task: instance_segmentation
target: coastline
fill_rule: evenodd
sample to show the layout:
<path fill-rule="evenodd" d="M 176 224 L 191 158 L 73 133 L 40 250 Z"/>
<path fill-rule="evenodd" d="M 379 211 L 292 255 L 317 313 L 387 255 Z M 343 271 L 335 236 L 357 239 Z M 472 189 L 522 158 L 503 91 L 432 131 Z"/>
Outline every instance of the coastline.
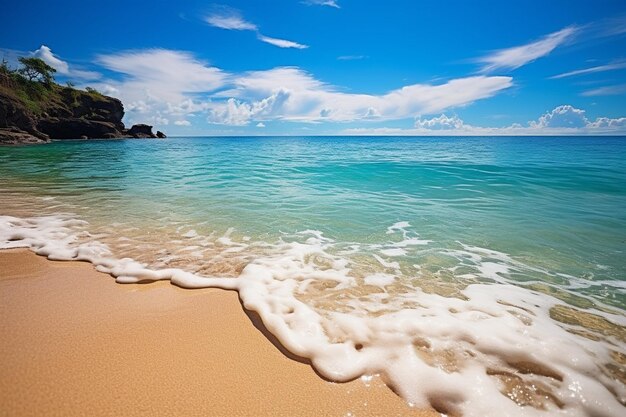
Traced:
<path fill-rule="evenodd" d="M 87 263 L 49 261 L 25 249 L 0 250 L 0 310 L 3 341 L 0 345 L 0 354 L 4 359 L 0 369 L 0 401 L 3 415 L 244 415 L 396 415 L 437 416 L 435 411 L 413 409 L 375 377 L 366 384 L 360 380 L 339 384 L 326 381 L 317 375 L 309 365 L 286 355 L 253 314 L 244 310 L 235 291 L 208 289 L 188 291 L 161 281 L 145 285 L 118 285 L 110 276 L 96 271 Z"/>

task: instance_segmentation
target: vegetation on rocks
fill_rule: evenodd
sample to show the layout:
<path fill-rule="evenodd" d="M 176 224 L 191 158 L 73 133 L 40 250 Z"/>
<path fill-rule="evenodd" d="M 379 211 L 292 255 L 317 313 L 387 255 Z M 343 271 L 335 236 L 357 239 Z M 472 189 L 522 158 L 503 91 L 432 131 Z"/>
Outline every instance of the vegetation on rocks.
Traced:
<path fill-rule="evenodd" d="M 10 67 L 5 60 L 0 65 L 0 144 L 33 143 L 42 143 L 54 139 L 69 139 L 92 138 L 106 139 L 128 137 L 158 137 L 151 132 L 152 126 L 143 125 L 140 129 L 126 129 L 122 121 L 124 114 L 123 104 L 117 99 L 102 94 L 90 86 L 83 90 L 78 89 L 70 82 L 65 86 L 57 84 L 54 79 L 55 69 L 39 58 L 22 56 L 19 60 L 21 66 L 15 69 Z"/>

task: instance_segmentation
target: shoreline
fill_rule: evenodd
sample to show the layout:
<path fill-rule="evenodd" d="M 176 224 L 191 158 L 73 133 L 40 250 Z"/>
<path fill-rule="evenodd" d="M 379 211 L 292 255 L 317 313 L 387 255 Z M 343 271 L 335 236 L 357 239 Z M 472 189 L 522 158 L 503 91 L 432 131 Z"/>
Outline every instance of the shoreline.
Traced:
<path fill-rule="evenodd" d="M 370 415 L 437 416 L 437 412 L 412 408 L 376 376 L 366 383 L 360 379 L 346 383 L 332 383 L 320 378 L 306 361 L 289 354 L 269 333 L 255 314 L 244 309 L 236 292 L 213 289 L 187 290 L 162 282 L 120 285 L 109 275 L 98 272 L 88 263 L 50 261 L 25 249 L 0 250 L 0 309 L 3 340 L 0 346 L 3 363 L 0 367 L 0 401 L 3 415 Z"/>

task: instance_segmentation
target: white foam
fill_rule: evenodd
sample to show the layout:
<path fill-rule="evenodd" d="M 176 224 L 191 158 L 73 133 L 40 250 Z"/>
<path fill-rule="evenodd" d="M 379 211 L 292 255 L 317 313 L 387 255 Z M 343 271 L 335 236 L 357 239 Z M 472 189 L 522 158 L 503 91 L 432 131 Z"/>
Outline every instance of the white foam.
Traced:
<path fill-rule="evenodd" d="M 372 285 L 382 287 L 393 284 L 395 282 L 396 278 L 394 275 L 382 273 L 377 273 L 368 276 L 364 278 L 364 282 L 368 285 Z"/>
<path fill-rule="evenodd" d="M 401 248 L 390 248 L 388 249 L 384 249 L 380 251 L 383 255 L 392 257 L 403 256 L 407 254 L 407 251 Z"/>
<path fill-rule="evenodd" d="M 193 229 L 190 230 L 185 233 L 181 235 L 184 237 L 189 238 L 193 238 L 198 237 L 198 233 Z"/>
<path fill-rule="evenodd" d="M 131 259 L 114 259 L 106 246 L 96 241 L 82 242 L 77 236 L 87 225 L 62 215 L 23 219 L 0 215 L 0 248 L 27 247 L 51 259 L 91 261 L 99 271 L 113 275 L 119 283 L 130 283 L 145 280 L 167 280 L 186 288 L 214 287 L 237 290 L 245 307 L 258 313 L 269 331 L 292 353 L 309 359 L 320 374 L 335 381 L 345 381 L 366 375 L 380 374 L 407 401 L 417 406 L 435 406 L 440 412 L 468 416 L 622 416 L 626 400 L 626 388 L 603 371 L 603 364 L 611 362 L 610 350 L 624 353 L 623 343 L 609 336 L 605 342 L 585 339 L 568 332 L 568 326 L 550 319 L 549 310 L 559 300 L 508 284 L 505 275 L 513 268 L 521 267 L 503 253 L 466 246 L 450 255 L 475 264 L 476 275 L 495 280 L 497 285 L 473 284 L 462 291 L 467 300 L 425 293 L 418 288 L 393 294 L 378 292 L 349 296 L 356 287 L 350 260 L 330 253 L 334 243 L 315 230 L 302 232 L 304 242 L 285 238 L 248 264 L 237 278 L 203 277 L 175 268 L 152 270 Z M 528 406 L 521 407 L 499 391 L 503 388 L 497 375 L 507 375 L 527 381 L 527 387 L 544 387 L 551 394 L 538 396 L 544 402 L 545 410 Z M 365 283 L 385 287 L 397 281 L 393 274 L 374 273 L 365 277 Z M 334 309 L 327 306 L 328 291 L 315 289 L 325 283 L 343 297 Z M 543 374 L 516 369 L 515 363 L 531 363 L 549 370 Z M 243 244 L 232 241 L 230 229 L 218 242 L 240 248 Z M 396 269 L 399 265 L 374 256 L 383 267 Z M 408 223 L 400 222 L 389 229 L 408 228 Z M 321 268 L 315 263 L 322 261 L 325 267 Z"/>
<path fill-rule="evenodd" d="M 392 234 L 396 232 L 397 231 L 401 231 L 409 227 L 410 227 L 410 223 L 405 221 L 401 221 L 403 222 L 398 222 L 387 228 L 387 234 Z"/>

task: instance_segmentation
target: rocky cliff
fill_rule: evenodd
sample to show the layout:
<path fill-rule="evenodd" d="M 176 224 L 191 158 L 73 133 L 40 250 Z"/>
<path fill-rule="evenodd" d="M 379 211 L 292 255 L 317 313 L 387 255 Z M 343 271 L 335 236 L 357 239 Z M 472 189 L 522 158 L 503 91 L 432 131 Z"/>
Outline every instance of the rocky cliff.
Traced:
<path fill-rule="evenodd" d="M 103 95 L 92 89 L 85 91 L 52 83 L 48 85 L 16 79 L 0 72 L 0 144 L 45 143 L 53 139 L 103 139 L 133 137 L 138 138 L 156 138 L 151 126 L 143 124 L 126 129 L 122 121 L 124 110 L 121 100 Z M 166 137 L 159 132 L 159 137 Z"/>

